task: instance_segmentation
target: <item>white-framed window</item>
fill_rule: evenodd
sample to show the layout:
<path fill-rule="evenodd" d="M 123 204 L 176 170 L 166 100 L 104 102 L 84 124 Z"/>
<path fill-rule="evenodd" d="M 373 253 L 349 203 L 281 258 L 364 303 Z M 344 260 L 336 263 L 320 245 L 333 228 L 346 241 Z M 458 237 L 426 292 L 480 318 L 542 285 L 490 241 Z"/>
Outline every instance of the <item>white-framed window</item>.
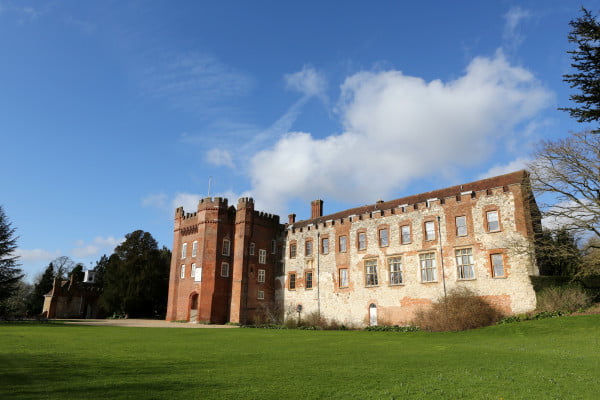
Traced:
<path fill-rule="evenodd" d="M 339 251 L 342 252 L 342 253 L 347 251 L 347 237 L 345 236 L 340 236 L 339 239 Z"/>
<path fill-rule="evenodd" d="M 185 264 L 183 264 L 182 266 L 181 264 L 180 274 L 180 278 L 183 279 L 185 278 Z"/>
<path fill-rule="evenodd" d="M 390 285 L 398 285 L 403 283 L 402 270 L 402 259 L 399 255 L 398 257 L 390 257 L 388 260 L 388 264 L 390 276 Z"/>
<path fill-rule="evenodd" d="M 383 228 L 379 230 L 379 246 L 381 247 L 385 247 L 389 245 L 389 232 L 387 228 Z"/>
<path fill-rule="evenodd" d="M 195 282 L 202 282 L 202 267 L 197 267 L 196 269 L 194 278 Z"/>
<path fill-rule="evenodd" d="M 455 252 L 457 267 L 457 273 L 458 279 L 475 279 L 474 265 L 474 261 L 471 247 L 463 249 L 456 249 Z"/>
<path fill-rule="evenodd" d="M 259 283 L 263 283 L 265 282 L 266 274 L 266 270 L 264 269 L 258 269 L 258 274 L 257 279 Z"/>
<path fill-rule="evenodd" d="M 305 243 L 305 256 L 308 257 L 312 256 L 313 252 L 313 244 L 312 240 L 306 240 Z"/>
<path fill-rule="evenodd" d="M 260 300 L 264 300 L 265 296 L 264 298 L 264 291 L 262 290 L 258 290 L 257 299 Z"/>
<path fill-rule="evenodd" d="M 296 258 L 297 248 L 297 247 L 296 243 L 292 243 L 291 245 L 290 243 L 290 258 Z"/>
<path fill-rule="evenodd" d="M 225 262 L 222 262 L 221 267 L 221 277 L 229 277 L 229 263 Z"/>
<path fill-rule="evenodd" d="M 436 237 L 435 232 L 435 225 L 433 221 L 427 221 L 429 222 L 425 222 L 425 240 L 429 241 L 434 240 L 435 240 Z"/>
<path fill-rule="evenodd" d="M 311 271 L 307 271 L 305 274 L 305 289 L 312 289 L 313 287 L 313 272 Z"/>
<path fill-rule="evenodd" d="M 366 232 L 359 232 L 357 236 L 357 246 L 358 250 L 365 250 L 366 248 Z"/>
<path fill-rule="evenodd" d="M 493 210 L 495 211 L 489 211 L 486 213 L 487 225 L 487 230 L 490 232 L 499 231 L 500 229 L 498 214 L 498 210 Z"/>
<path fill-rule="evenodd" d="M 196 257 L 197 255 L 198 242 L 196 241 L 194 241 L 192 247 L 192 257 Z"/>
<path fill-rule="evenodd" d="M 324 254 L 328 254 L 329 252 L 329 238 L 322 238 L 321 243 L 321 247 L 323 255 Z"/>
<path fill-rule="evenodd" d="M 404 225 L 402 226 L 401 227 L 401 242 L 402 244 L 406 244 L 411 243 L 411 233 L 410 226 L 408 225 Z"/>
<path fill-rule="evenodd" d="M 459 236 L 466 236 L 467 234 L 467 225 L 466 216 L 458 216 L 455 218 L 456 224 L 456 235 Z"/>
<path fill-rule="evenodd" d="M 249 249 L 249 255 L 254 255 L 255 253 L 255 244 L 254 242 L 250 242 Z"/>
<path fill-rule="evenodd" d="M 347 288 L 349 284 L 348 273 L 348 269 L 346 268 L 340 268 L 339 271 L 339 287 L 342 288 Z"/>
<path fill-rule="evenodd" d="M 493 277 L 505 277 L 505 273 L 504 264 L 503 254 L 499 253 L 495 254 L 491 254 L 492 267 Z"/>
<path fill-rule="evenodd" d="M 186 258 L 187 254 L 187 243 L 183 243 L 182 245 L 181 256 L 182 259 Z"/>
<path fill-rule="evenodd" d="M 258 259 L 259 264 L 266 264 L 267 251 L 264 249 L 259 249 L 259 261 Z"/>
<path fill-rule="evenodd" d="M 370 259 L 365 261 L 365 286 L 377 286 L 378 284 L 377 263 L 377 259 Z"/>
<path fill-rule="evenodd" d="M 271 254 L 276 254 L 277 252 L 277 244 L 276 240 L 272 240 L 271 243 Z"/>
<path fill-rule="evenodd" d="M 420 262 L 421 282 L 433 282 L 437 281 L 437 272 L 435 260 L 435 253 L 431 252 L 432 253 L 424 253 L 419 255 Z"/>
<path fill-rule="evenodd" d="M 288 289 L 291 290 L 295 290 L 296 288 L 296 275 L 295 273 L 291 273 L 289 274 L 288 285 Z"/>
<path fill-rule="evenodd" d="M 231 243 L 229 239 L 224 239 L 223 242 L 222 255 L 225 256 L 229 256 L 230 254 L 230 247 Z"/>
<path fill-rule="evenodd" d="M 196 263 L 192 263 L 191 265 L 191 269 L 190 276 L 191 278 L 195 278 L 196 270 Z"/>

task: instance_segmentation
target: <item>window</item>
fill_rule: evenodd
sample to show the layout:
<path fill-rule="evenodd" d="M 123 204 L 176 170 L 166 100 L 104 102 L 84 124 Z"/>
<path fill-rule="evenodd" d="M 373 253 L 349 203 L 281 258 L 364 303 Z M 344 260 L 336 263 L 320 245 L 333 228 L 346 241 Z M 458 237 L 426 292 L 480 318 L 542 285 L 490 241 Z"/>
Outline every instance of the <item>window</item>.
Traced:
<path fill-rule="evenodd" d="M 202 267 L 197 267 L 195 271 L 194 280 L 197 282 L 201 282 L 202 280 Z"/>
<path fill-rule="evenodd" d="M 500 230 L 498 214 L 498 211 L 489 211 L 486 213 L 487 223 L 487 228 L 489 232 L 498 231 Z"/>
<path fill-rule="evenodd" d="M 346 252 L 347 250 L 347 237 L 345 236 L 340 236 L 339 239 L 339 251 L 342 252 Z"/>
<path fill-rule="evenodd" d="M 455 252 L 456 258 L 458 279 L 475 279 L 473 255 L 471 247 L 465 249 L 457 249 Z"/>
<path fill-rule="evenodd" d="M 437 281 L 437 273 L 435 263 L 435 253 L 425 253 L 425 254 L 419 254 L 420 262 L 421 278 L 422 282 L 433 282 Z"/>
<path fill-rule="evenodd" d="M 193 242 L 192 251 L 192 257 L 196 257 L 197 254 L 198 242 L 196 241 Z"/>
<path fill-rule="evenodd" d="M 329 252 L 329 239 L 327 238 L 322 238 L 321 245 L 322 250 L 322 254 L 328 254 Z"/>
<path fill-rule="evenodd" d="M 388 229 L 386 228 L 384 228 L 379 230 L 379 245 L 380 247 L 384 247 L 388 246 L 389 242 L 388 233 Z"/>
<path fill-rule="evenodd" d="M 266 264 L 266 259 L 267 251 L 264 249 L 259 249 L 259 264 Z"/>
<path fill-rule="evenodd" d="M 230 240 L 226 239 L 224 239 L 223 242 L 222 255 L 225 256 L 229 256 L 230 254 Z"/>
<path fill-rule="evenodd" d="M 388 259 L 388 263 L 390 275 L 390 285 L 398 285 L 403 283 L 402 274 L 402 261 L 401 257 L 393 257 Z"/>
<path fill-rule="evenodd" d="M 264 300 L 264 291 L 262 290 L 258 290 L 257 299 L 260 300 Z"/>
<path fill-rule="evenodd" d="M 365 263 L 365 274 L 366 280 L 365 282 L 366 286 L 377 286 L 378 284 L 377 267 L 377 261 L 376 259 L 372 259 L 370 260 L 366 260 Z"/>
<path fill-rule="evenodd" d="M 306 240 L 305 243 L 305 256 L 308 257 L 312 256 L 313 250 L 313 244 L 312 240 Z"/>
<path fill-rule="evenodd" d="M 289 279 L 288 286 L 289 290 L 295 290 L 296 286 L 296 274 L 294 273 L 290 273 L 289 275 Z"/>
<path fill-rule="evenodd" d="M 492 264 L 493 270 L 493 277 L 504 277 L 505 275 L 503 259 L 503 255 L 501 254 L 492 254 L 491 257 Z"/>
<path fill-rule="evenodd" d="M 365 250 L 366 248 L 366 233 L 364 232 L 359 232 L 357 236 L 357 246 L 358 250 Z"/>
<path fill-rule="evenodd" d="M 411 232 L 410 227 L 409 225 L 405 225 L 401 227 L 401 243 L 403 244 L 407 244 L 411 242 Z"/>
<path fill-rule="evenodd" d="M 191 278 L 195 278 L 196 270 L 196 263 L 192 263 L 191 267 L 191 271 L 190 276 Z"/>
<path fill-rule="evenodd" d="M 255 253 L 255 243 L 253 242 L 251 242 L 249 246 L 249 255 L 254 255 Z"/>
<path fill-rule="evenodd" d="M 276 254 L 277 250 L 277 244 L 276 240 L 272 240 L 271 243 L 271 254 Z"/>
<path fill-rule="evenodd" d="M 435 225 L 433 221 L 427 221 L 429 222 L 425 222 L 425 240 L 429 241 L 434 240 L 435 240 Z"/>
<path fill-rule="evenodd" d="M 183 279 L 185 278 L 185 265 L 181 265 L 180 278 Z"/>
<path fill-rule="evenodd" d="M 265 282 L 266 270 L 264 269 L 258 269 L 258 277 L 257 279 L 259 283 L 263 283 Z"/>
<path fill-rule="evenodd" d="M 290 258 L 295 258 L 296 256 L 297 247 L 296 243 L 292 243 L 291 245 L 290 243 Z"/>
<path fill-rule="evenodd" d="M 344 288 L 348 287 L 348 269 L 346 268 L 343 268 L 339 269 L 339 286 L 340 288 Z"/>
<path fill-rule="evenodd" d="M 225 262 L 224 261 L 221 265 L 221 277 L 229 277 L 229 263 Z"/>
<path fill-rule="evenodd" d="M 466 236 L 467 234 L 466 216 L 459 216 L 455 218 L 456 224 L 456 235 L 459 236 Z"/>
<path fill-rule="evenodd" d="M 313 287 L 313 272 L 311 271 L 305 273 L 305 289 L 312 289 Z"/>
<path fill-rule="evenodd" d="M 181 258 L 183 259 L 186 258 L 187 254 L 187 243 L 183 243 L 182 248 Z"/>

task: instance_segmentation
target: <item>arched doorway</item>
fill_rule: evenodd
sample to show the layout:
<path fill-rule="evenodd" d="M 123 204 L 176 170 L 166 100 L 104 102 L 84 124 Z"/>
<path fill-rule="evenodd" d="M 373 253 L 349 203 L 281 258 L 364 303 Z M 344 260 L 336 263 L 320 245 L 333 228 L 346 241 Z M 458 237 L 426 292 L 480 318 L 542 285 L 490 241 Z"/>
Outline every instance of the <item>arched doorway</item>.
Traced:
<path fill-rule="evenodd" d="M 371 303 L 369 307 L 369 325 L 372 326 L 377 326 L 377 306 L 373 303 Z"/>
<path fill-rule="evenodd" d="M 198 298 L 199 297 L 197 293 L 193 293 L 190 299 L 190 311 L 189 316 L 190 314 L 189 321 L 192 322 L 197 322 L 198 314 L 198 307 L 199 303 Z"/>

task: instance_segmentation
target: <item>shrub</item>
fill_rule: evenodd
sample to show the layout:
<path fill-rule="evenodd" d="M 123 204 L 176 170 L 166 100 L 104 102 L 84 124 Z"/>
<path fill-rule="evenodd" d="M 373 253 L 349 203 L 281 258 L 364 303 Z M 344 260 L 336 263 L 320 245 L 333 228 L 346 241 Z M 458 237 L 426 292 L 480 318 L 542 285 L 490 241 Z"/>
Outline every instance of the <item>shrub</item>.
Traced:
<path fill-rule="evenodd" d="M 552 287 L 546 288 L 537 294 L 537 311 L 553 311 L 572 312 L 589 307 L 592 301 L 591 296 L 588 295 L 584 289 L 576 285 L 570 285 L 572 286 L 560 287 Z"/>
<path fill-rule="evenodd" d="M 479 297 L 472 290 L 463 287 L 451 290 L 445 298 L 441 298 L 428 309 L 418 311 L 411 325 L 417 326 L 421 329 L 433 331 L 457 331 L 477 328 L 492 325 L 501 319 L 503 315 L 483 298 Z"/>
<path fill-rule="evenodd" d="M 373 331 L 394 332 L 415 332 L 421 330 L 416 326 L 409 326 L 387 325 L 379 325 L 377 326 L 368 326 L 363 329 L 366 331 Z"/>

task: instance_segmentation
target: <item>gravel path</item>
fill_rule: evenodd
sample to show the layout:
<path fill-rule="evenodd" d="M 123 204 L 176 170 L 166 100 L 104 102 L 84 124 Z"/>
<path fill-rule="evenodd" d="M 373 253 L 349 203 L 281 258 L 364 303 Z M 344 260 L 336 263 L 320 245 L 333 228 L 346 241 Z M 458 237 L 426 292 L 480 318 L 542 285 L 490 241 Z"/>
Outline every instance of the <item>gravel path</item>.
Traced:
<path fill-rule="evenodd" d="M 66 320 L 56 319 L 56 321 L 61 321 L 67 324 L 87 325 L 104 326 L 140 327 L 169 328 L 238 328 L 238 326 L 232 325 L 210 325 L 204 324 L 172 322 L 161 320 L 131 319 L 104 319 L 100 320 L 88 319 L 64 319 Z"/>

